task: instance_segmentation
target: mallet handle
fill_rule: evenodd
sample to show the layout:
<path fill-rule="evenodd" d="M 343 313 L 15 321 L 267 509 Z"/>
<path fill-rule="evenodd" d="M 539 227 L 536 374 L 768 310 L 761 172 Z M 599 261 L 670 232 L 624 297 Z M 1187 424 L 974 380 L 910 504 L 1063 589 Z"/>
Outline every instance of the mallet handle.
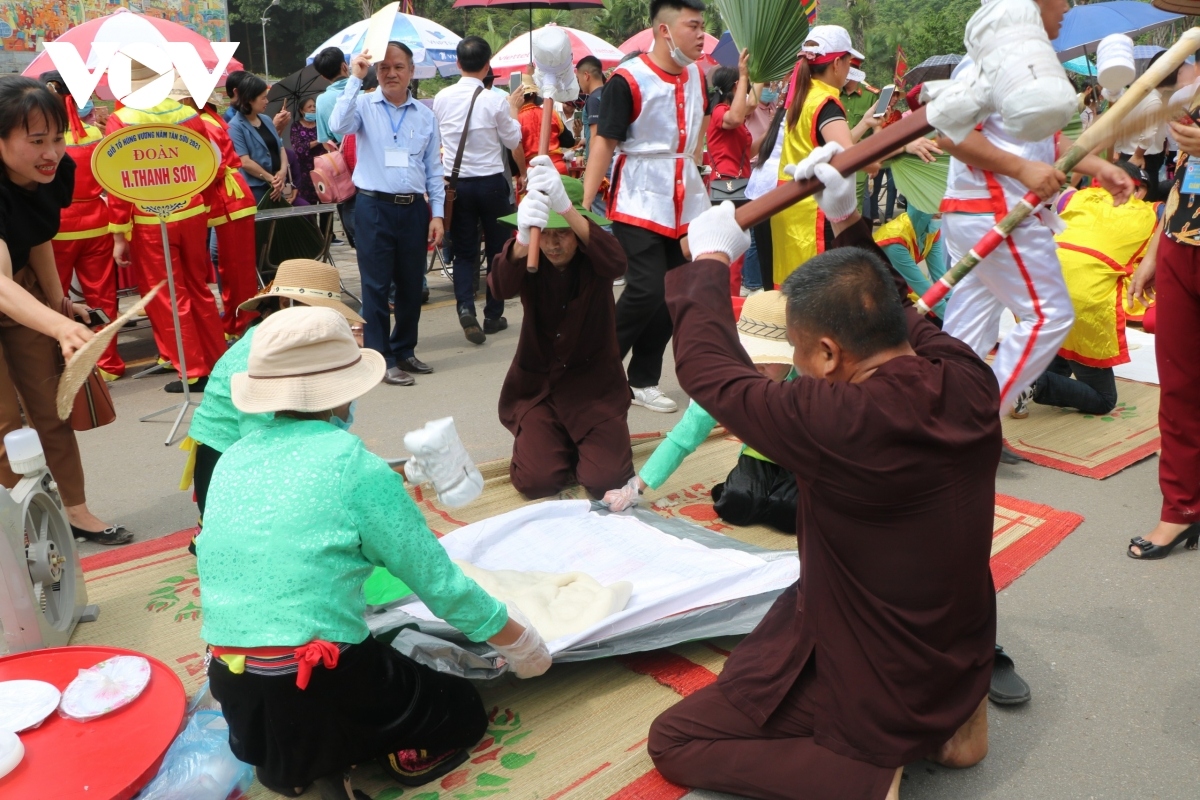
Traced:
<path fill-rule="evenodd" d="M 550 97 L 544 97 L 543 102 L 543 112 L 538 155 L 548 155 L 550 138 L 554 111 L 554 100 Z M 540 240 L 541 228 L 531 228 L 527 268 L 528 272 L 537 272 L 540 255 Z"/>

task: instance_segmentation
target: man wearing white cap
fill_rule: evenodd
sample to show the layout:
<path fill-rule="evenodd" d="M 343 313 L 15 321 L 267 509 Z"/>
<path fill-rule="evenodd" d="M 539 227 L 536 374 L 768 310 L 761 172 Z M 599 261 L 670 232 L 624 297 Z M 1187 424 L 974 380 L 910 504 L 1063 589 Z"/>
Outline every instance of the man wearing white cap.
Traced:
<path fill-rule="evenodd" d="M 1001 390 L 1001 415 L 1027 403 L 1026 390 L 1048 366 L 1074 323 L 1074 314 L 1057 255 L 1053 228 L 1059 224 L 1052 210 L 1044 209 L 1021 224 L 1008 239 L 956 286 L 947 306 L 944 330 L 968 344 L 981 357 L 989 353 L 998 341 L 1001 312 L 1008 307 L 1020 321 L 1001 344 L 993 365 Z M 1031 190 L 1044 202 L 1059 191 L 1066 177 L 1053 166 L 1060 144 L 1057 136 L 1034 142 L 1023 141 L 1008 133 L 999 114 L 992 114 L 958 146 L 943 136 L 938 143 L 952 154 L 946 195 L 941 206 L 948 264 L 954 264 L 973 247 Z M 1087 156 L 1075 170 L 1092 177 L 1112 194 L 1115 205 L 1125 203 L 1133 189 L 1127 173 L 1095 156 Z M 1047 37 L 1056 38 L 1068 6 L 1066 0 L 1036 0 Z M 1005 448 L 1003 461 L 1013 464 L 1021 458 Z M 972 63 L 966 58 L 955 71 L 956 78 Z"/>

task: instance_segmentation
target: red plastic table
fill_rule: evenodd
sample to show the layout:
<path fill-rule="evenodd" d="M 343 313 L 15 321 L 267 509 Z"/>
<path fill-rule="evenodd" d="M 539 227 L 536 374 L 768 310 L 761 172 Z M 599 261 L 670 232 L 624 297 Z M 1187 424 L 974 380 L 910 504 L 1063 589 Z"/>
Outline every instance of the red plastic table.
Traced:
<path fill-rule="evenodd" d="M 18 734 L 25 748 L 24 760 L 11 772 L 0 780 L 0 798 L 41 798 L 103 800 L 128 800 L 154 777 L 168 747 L 181 729 L 187 699 L 182 683 L 170 668 L 157 659 L 132 651 L 98 645 L 43 649 L 0 658 L 0 681 L 27 679 L 49 682 L 62 692 L 79 671 L 117 655 L 146 656 L 151 668 L 151 677 L 143 693 L 126 707 L 88 722 L 77 722 L 52 712 L 38 728 Z"/>

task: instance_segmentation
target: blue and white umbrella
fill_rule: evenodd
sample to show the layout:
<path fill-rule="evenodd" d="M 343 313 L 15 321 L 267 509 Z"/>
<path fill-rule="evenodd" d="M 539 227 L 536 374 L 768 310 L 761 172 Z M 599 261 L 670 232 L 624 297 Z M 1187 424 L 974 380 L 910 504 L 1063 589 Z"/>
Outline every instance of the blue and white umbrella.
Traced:
<path fill-rule="evenodd" d="M 426 18 L 397 12 L 392 27 L 389 40 L 402 42 L 413 51 L 415 66 L 415 79 L 429 78 L 437 74 L 447 77 L 458 75 L 456 48 L 461 38 L 450 30 Z M 316 48 L 308 57 L 306 63 L 311 64 L 319 52 L 326 47 L 334 46 L 346 53 L 347 60 L 362 51 L 370 21 L 366 19 L 356 23 L 340 31 Z"/>

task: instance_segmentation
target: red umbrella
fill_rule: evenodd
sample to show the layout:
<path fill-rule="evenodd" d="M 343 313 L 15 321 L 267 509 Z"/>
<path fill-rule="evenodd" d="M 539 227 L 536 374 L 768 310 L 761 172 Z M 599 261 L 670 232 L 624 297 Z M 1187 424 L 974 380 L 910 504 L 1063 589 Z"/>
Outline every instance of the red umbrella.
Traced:
<path fill-rule="evenodd" d="M 636 52 L 648 53 L 653 48 L 653 28 L 648 28 L 631 37 L 621 44 L 618 49 L 625 54 Z M 719 44 L 719 40 L 715 37 L 706 33 L 704 38 L 703 55 L 710 56 Z"/>
<path fill-rule="evenodd" d="M 480 8 L 529 9 L 530 22 L 529 26 L 530 48 L 532 53 L 533 19 L 533 9 L 573 10 L 604 7 L 604 0 L 455 0 L 453 8 Z"/>
<path fill-rule="evenodd" d="M 86 65 L 90 56 L 92 42 L 115 42 L 123 44 L 138 42 L 164 43 L 169 42 L 191 43 L 209 71 L 216 67 L 218 60 L 209 40 L 184 25 L 130 11 L 119 7 L 114 13 L 91 20 L 72 28 L 60 36 L 54 41 L 73 44 Z M 48 53 L 42 51 L 21 74 L 34 77 L 56 68 Z M 108 87 L 108 80 L 105 74 L 95 92 L 100 98 L 108 100 L 115 99 Z M 232 58 L 226 68 L 226 73 L 244 69 L 242 63 Z"/>
<path fill-rule="evenodd" d="M 565 31 L 572 46 L 572 63 L 576 63 L 585 56 L 592 55 L 599 59 L 604 69 L 617 65 L 622 59 L 621 51 L 593 34 L 563 26 L 560 30 Z M 498 80 L 505 81 L 512 72 L 520 72 L 531 60 L 529 42 L 530 37 L 520 35 L 492 56 L 491 66 Z"/>

